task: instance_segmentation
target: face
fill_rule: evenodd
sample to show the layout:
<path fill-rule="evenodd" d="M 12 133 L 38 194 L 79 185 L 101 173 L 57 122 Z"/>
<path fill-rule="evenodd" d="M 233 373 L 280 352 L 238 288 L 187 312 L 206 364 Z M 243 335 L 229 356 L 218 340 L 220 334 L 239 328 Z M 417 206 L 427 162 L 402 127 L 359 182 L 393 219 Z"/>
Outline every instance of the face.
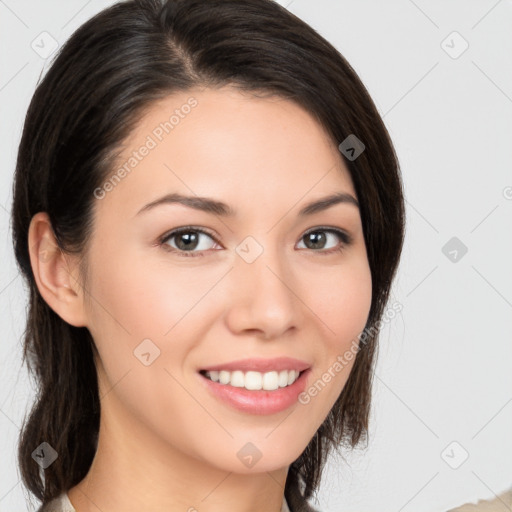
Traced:
<path fill-rule="evenodd" d="M 113 177 L 95 192 L 94 229 L 87 256 L 87 324 L 101 357 L 97 361 L 101 395 L 109 394 L 109 400 L 102 400 L 102 414 L 111 424 L 111 431 L 126 438 L 144 439 L 146 449 L 156 456 L 173 453 L 231 472 L 269 471 L 289 465 L 301 454 L 341 393 L 355 360 L 338 363 L 347 351 L 354 353 L 358 335 L 364 328 L 371 305 L 371 278 L 359 211 L 354 187 L 338 150 L 319 124 L 298 105 L 280 98 L 258 98 L 225 88 L 217 90 L 196 90 L 175 94 L 152 106 L 126 142 Z M 230 362 L 250 359 L 267 360 L 293 358 L 275 371 L 284 384 L 282 370 L 303 364 L 306 369 L 292 386 L 259 392 L 208 380 L 200 371 L 210 367 L 227 368 Z M 318 206 L 300 213 L 306 206 L 336 193 L 346 200 Z M 200 207 L 199 197 L 222 203 L 228 214 L 217 205 Z M 242 455 L 262 454 L 252 470 Z M 175 202 L 176 194 L 192 198 L 196 203 Z M 263 374 L 272 372 L 273 360 Z M 269 384 L 274 375 L 262 377 Z M 117 170 L 125 163 L 125 173 Z"/>

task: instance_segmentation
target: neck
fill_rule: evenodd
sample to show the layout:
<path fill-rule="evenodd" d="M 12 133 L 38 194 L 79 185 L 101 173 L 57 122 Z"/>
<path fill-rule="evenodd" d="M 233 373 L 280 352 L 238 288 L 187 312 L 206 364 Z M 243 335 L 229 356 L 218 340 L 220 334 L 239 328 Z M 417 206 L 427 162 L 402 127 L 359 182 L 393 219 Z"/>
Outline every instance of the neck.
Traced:
<path fill-rule="evenodd" d="M 142 510 L 155 510 L 200 512 L 225 512 L 229 505 L 236 504 L 236 512 L 281 512 L 288 467 L 270 471 L 239 473 L 224 470 L 166 443 L 144 424 L 124 414 L 116 407 L 115 393 L 109 393 L 103 400 L 97 451 L 89 471 L 85 478 L 68 492 L 69 499 L 77 512 L 111 512 L 119 510 L 126 512 L 138 512 Z"/>

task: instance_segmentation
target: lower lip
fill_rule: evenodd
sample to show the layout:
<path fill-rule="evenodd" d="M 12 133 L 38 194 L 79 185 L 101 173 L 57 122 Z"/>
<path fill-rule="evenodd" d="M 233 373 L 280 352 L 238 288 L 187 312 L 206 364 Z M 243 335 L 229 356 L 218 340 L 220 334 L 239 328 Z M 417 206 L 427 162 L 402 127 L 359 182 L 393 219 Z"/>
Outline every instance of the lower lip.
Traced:
<path fill-rule="evenodd" d="M 311 369 L 307 369 L 301 373 L 299 377 L 292 385 L 270 391 L 264 390 L 248 390 L 244 388 L 222 384 L 213 381 L 199 373 L 201 379 L 215 396 L 239 411 L 256 415 L 267 415 L 277 413 L 286 410 L 294 404 L 298 402 L 298 396 L 304 391 Z"/>

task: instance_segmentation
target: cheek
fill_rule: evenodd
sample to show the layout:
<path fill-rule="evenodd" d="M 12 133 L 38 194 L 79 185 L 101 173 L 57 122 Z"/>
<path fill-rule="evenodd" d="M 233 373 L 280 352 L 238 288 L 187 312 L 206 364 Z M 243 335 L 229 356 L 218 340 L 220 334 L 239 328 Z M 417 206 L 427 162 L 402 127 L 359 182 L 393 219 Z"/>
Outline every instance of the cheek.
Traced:
<path fill-rule="evenodd" d="M 312 436 L 327 416 L 344 388 L 353 368 L 358 350 L 359 341 L 358 336 L 364 328 L 370 311 L 372 296 L 372 285 L 371 274 L 367 260 L 359 254 L 357 258 L 350 259 L 328 272 L 319 272 L 315 273 L 314 285 L 305 289 L 304 294 L 305 301 L 312 312 L 309 318 L 314 318 L 315 329 L 312 335 L 320 338 L 321 342 L 315 344 L 315 368 L 307 383 L 305 390 L 298 399 L 305 418 L 302 426 L 305 430 L 304 437 Z"/>
<path fill-rule="evenodd" d="M 359 344 L 359 334 L 363 331 L 370 311 L 372 296 L 372 286 L 371 273 L 366 260 L 359 260 L 357 264 L 344 266 L 337 272 L 333 272 L 328 275 L 318 275 L 315 281 L 314 293 L 310 289 L 308 297 L 312 304 L 311 308 L 318 318 L 317 324 L 322 336 L 322 343 L 317 346 L 316 369 L 310 379 L 305 391 L 299 398 L 299 402 L 310 409 L 312 417 L 324 420 L 345 386 L 355 362 Z M 314 427 L 319 427 L 315 422 Z"/>
<path fill-rule="evenodd" d="M 150 264 L 142 258 L 124 255 L 119 250 L 119 256 L 99 265 L 100 256 L 92 268 L 90 287 L 91 291 L 90 330 L 101 357 L 101 374 L 106 391 L 116 385 L 116 393 L 125 405 L 137 416 L 155 413 L 154 421 L 166 423 L 169 418 L 162 414 L 161 404 L 155 393 L 156 389 L 160 390 L 160 399 L 184 407 L 190 407 L 190 399 L 164 369 L 168 369 L 180 379 L 179 369 L 193 343 L 201 326 L 197 318 L 201 297 L 205 295 L 219 277 L 212 276 L 211 282 L 204 274 L 186 271 L 178 265 L 174 269 L 154 262 Z M 144 353 L 149 353 L 149 366 L 144 365 Z"/>
<path fill-rule="evenodd" d="M 185 316 L 187 312 L 203 295 L 208 284 L 196 274 L 184 271 L 177 266 L 171 273 L 168 266 L 148 262 L 141 258 L 119 257 L 95 266 L 91 286 L 91 293 L 93 297 L 94 321 L 109 324 L 115 329 L 132 335 L 153 336 L 161 337 L 181 318 Z"/>
<path fill-rule="evenodd" d="M 181 361 L 196 339 L 200 339 L 205 325 L 210 325 L 205 316 L 216 314 L 214 308 L 205 309 L 205 303 L 210 304 L 217 290 L 212 290 L 219 278 L 219 271 L 214 269 L 207 272 L 177 264 L 171 264 L 163 258 L 155 258 L 148 264 L 148 258 L 138 255 L 136 251 L 118 251 L 117 258 L 110 258 L 100 265 L 101 255 L 97 255 L 92 274 L 90 287 L 93 297 L 90 315 L 90 329 L 105 366 L 114 379 L 125 372 L 135 363 L 139 364 L 134 355 L 143 341 L 149 339 L 156 346 L 155 353 L 160 352 L 154 366 L 162 366 L 169 362 L 169 347 L 172 346 L 172 360 Z M 181 343 L 174 343 L 178 338 Z"/>
<path fill-rule="evenodd" d="M 318 316 L 325 329 L 326 339 L 330 348 L 340 349 L 351 342 L 364 329 L 371 306 L 372 294 L 372 283 L 370 270 L 366 261 L 361 261 L 356 265 L 346 265 L 341 267 L 336 271 L 328 273 L 319 273 L 315 278 L 315 286 L 308 291 L 312 312 Z"/>

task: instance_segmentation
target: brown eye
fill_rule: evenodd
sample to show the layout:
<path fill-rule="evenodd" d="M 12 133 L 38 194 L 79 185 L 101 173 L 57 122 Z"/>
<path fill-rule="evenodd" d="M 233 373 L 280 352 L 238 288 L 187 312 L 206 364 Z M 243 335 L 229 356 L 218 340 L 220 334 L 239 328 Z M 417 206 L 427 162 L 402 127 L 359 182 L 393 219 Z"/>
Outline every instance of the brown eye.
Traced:
<path fill-rule="evenodd" d="M 319 231 L 311 232 L 304 236 L 305 242 L 306 247 L 313 249 L 323 249 L 327 239 L 325 232 Z"/>
<path fill-rule="evenodd" d="M 202 256 L 202 253 L 214 247 L 217 241 L 208 233 L 205 230 L 197 228 L 186 227 L 174 230 L 165 235 L 160 241 L 161 245 L 166 246 L 166 249 L 184 256 Z M 174 244 L 170 242 L 174 240 Z"/>
<path fill-rule="evenodd" d="M 330 229 L 317 228 L 314 230 L 310 231 L 304 235 L 301 240 L 304 240 L 306 248 L 325 254 L 329 254 L 333 252 L 341 250 L 344 246 L 349 244 L 351 240 L 347 234 L 340 230 L 329 228 Z M 335 242 L 337 238 L 338 243 Z M 326 245 L 331 245 L 327 247 Z"/>

